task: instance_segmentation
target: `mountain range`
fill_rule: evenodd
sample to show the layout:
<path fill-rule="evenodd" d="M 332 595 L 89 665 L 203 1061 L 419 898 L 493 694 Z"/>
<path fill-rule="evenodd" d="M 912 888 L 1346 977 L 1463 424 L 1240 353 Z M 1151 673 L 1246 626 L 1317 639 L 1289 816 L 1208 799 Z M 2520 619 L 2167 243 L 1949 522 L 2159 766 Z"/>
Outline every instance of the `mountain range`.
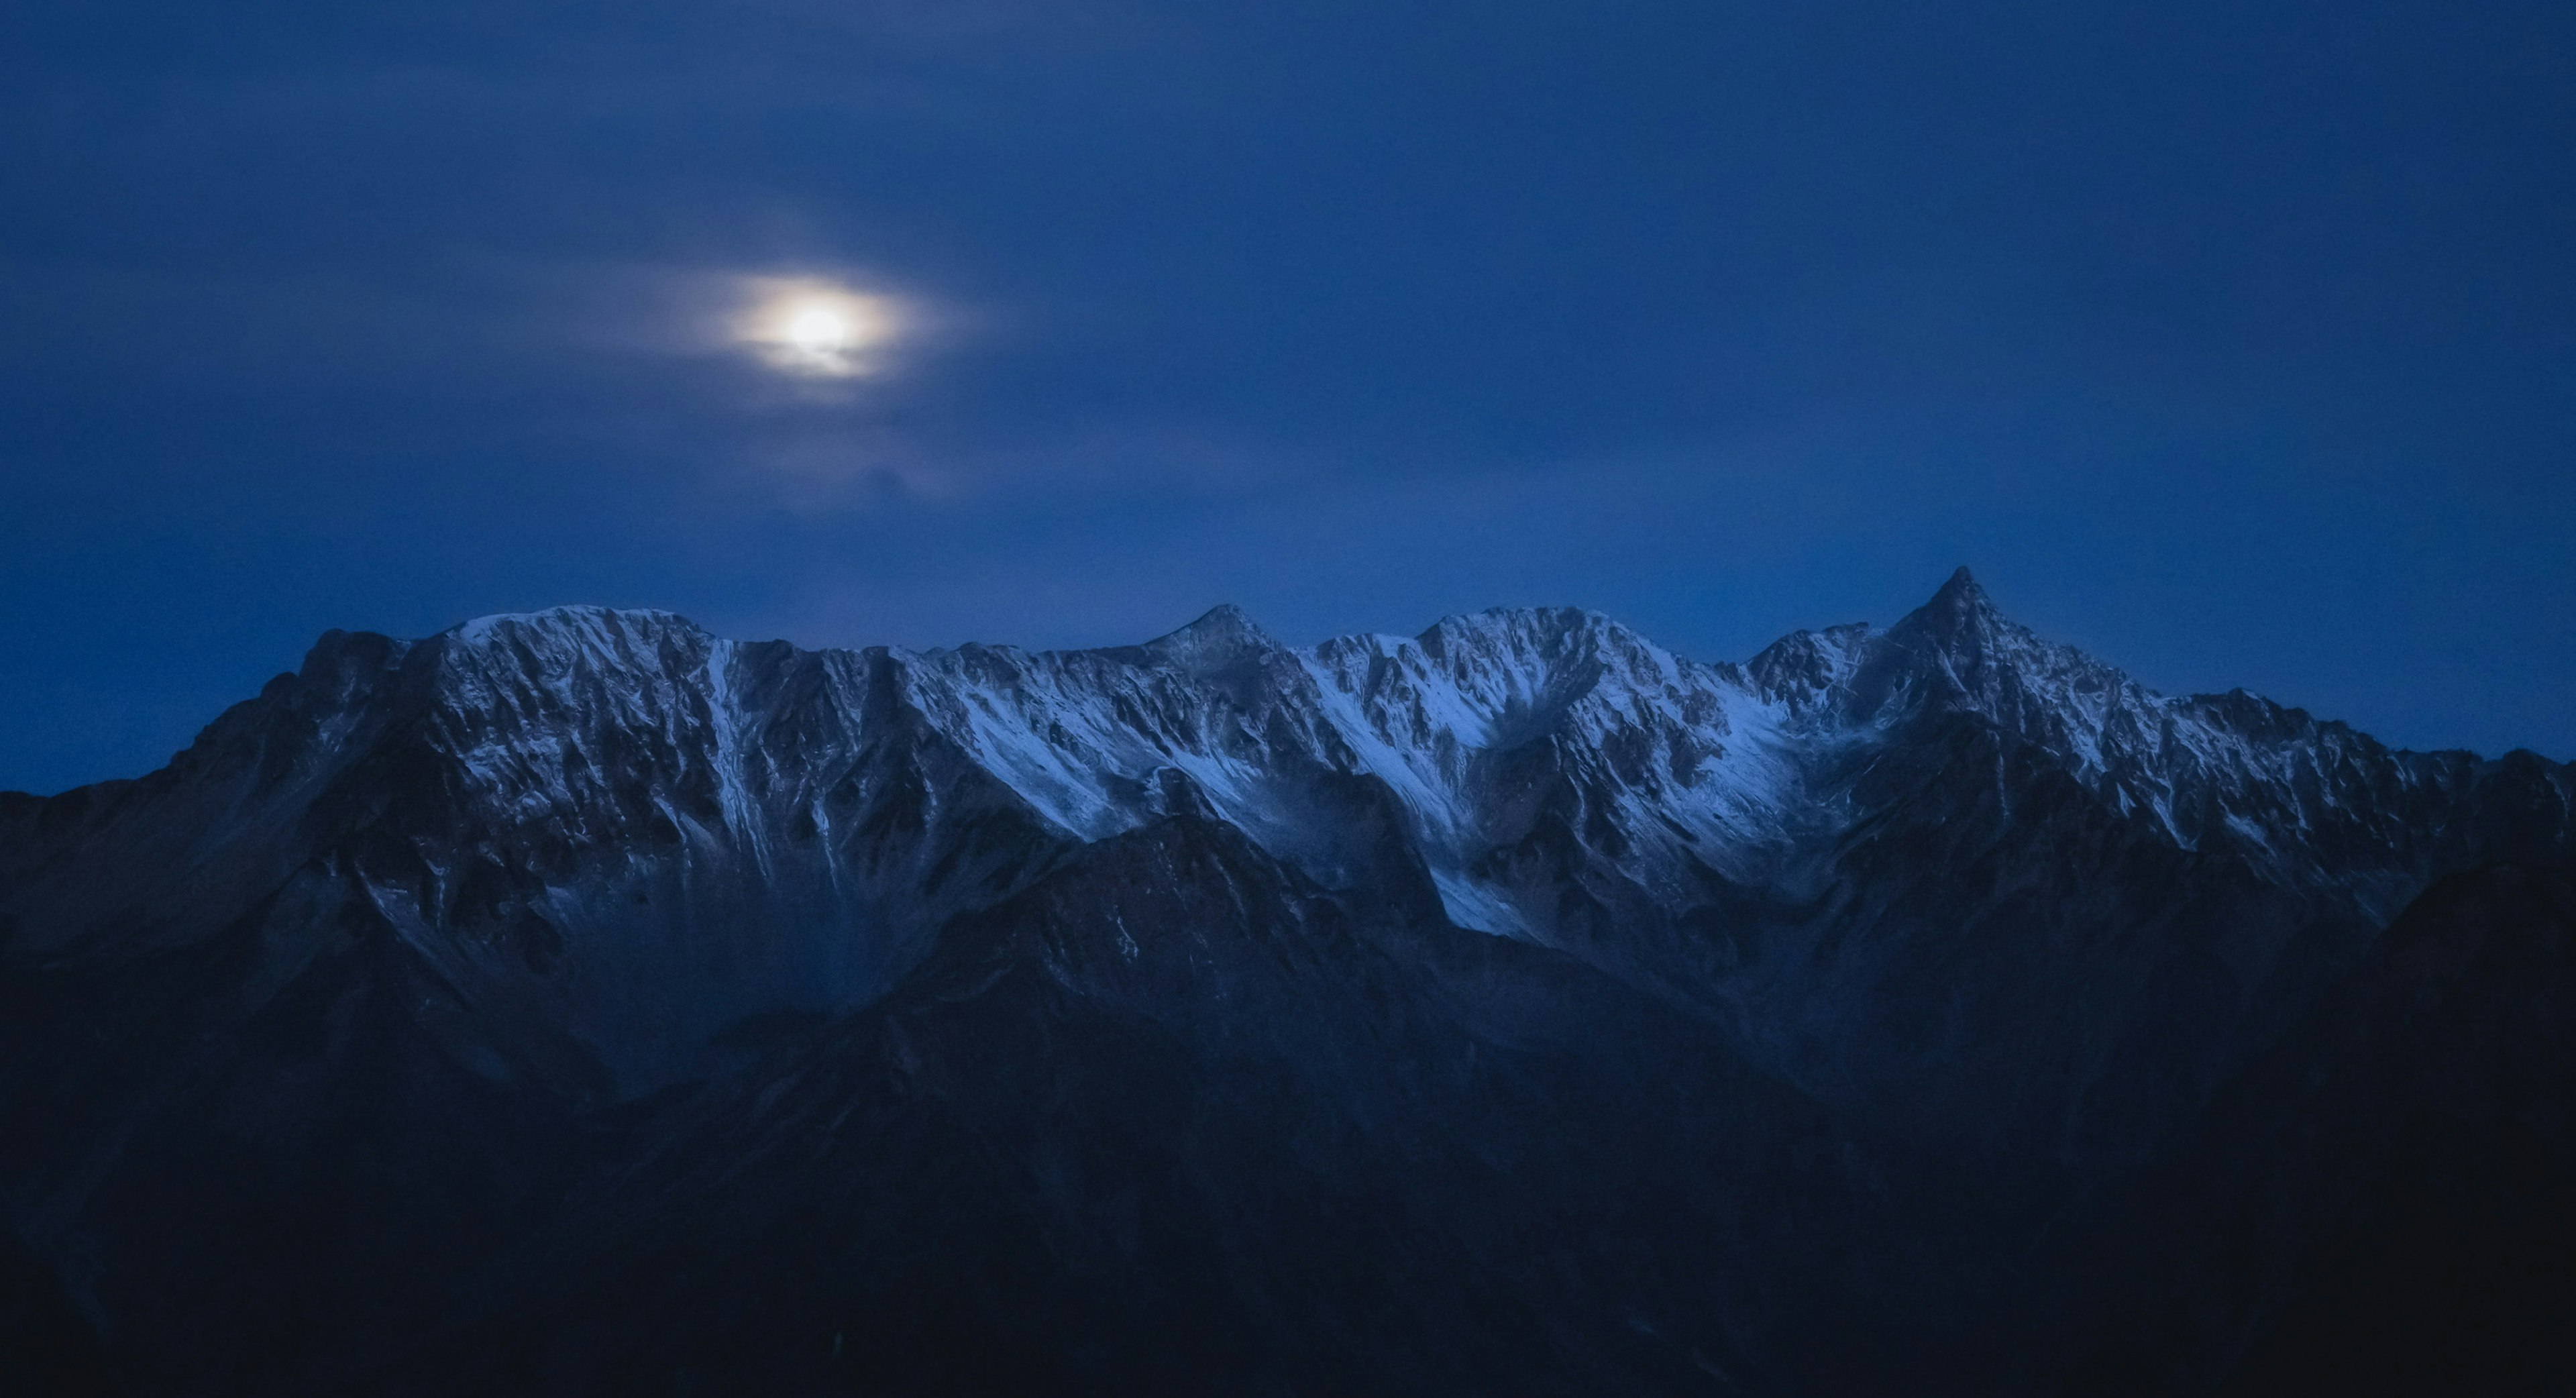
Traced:
<path fill-rule="evenodd" d="M 1148 644 L 1091 651 L 819 649 L 721 639 L 670 613 L 577 608 L 482 619 L 417 642 L 337 631 L 152 775 L 0 803 L 0 1351 L 33 1393 L 2029 1394 L 2576 1391 L 2576 768 L 2535 754 L 2412 753 L 2244 692 L 2172 698 L 2008 620 L 1964 569 L 1900 621 L 1792 634 L 1742 664 L 1685 660 L 1594 611 L 1501 610 L 1292 648 L 1228 607 Z"/>

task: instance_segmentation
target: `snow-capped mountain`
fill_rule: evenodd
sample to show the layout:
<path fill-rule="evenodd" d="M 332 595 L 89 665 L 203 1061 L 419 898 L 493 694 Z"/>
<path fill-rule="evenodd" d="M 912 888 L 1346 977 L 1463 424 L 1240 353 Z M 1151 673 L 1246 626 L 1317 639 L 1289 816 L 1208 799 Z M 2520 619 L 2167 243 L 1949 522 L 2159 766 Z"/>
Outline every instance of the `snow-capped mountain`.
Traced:
<path fill-rule="evenodd" d="M 493 1276 L 575 1278 L 642 1256 L 634 1219 L 667 1220 L 705 1256 L 783 1266 L 769 1223 L 813 1210 L 823 1237 L 892 1257 L 833 1304 L 915 1285 L 979 1295 L 897 1215 L 847 1210 L 850 1179 L 930 1209 L 943 1159 L 990 1208 L 957 1221 L 992 1266 L 1119 1278 L 1106 1320 L 1049 1281 L 1026 1322 L 957 1332 L 1033 1346 L 1045 1373 L 1107 1382 L 1148 1297 L 1211 1287 L 1202 1320 L 1265 1358 L 1237 1371 L 1220 1343 L 1188 1371 L 1392 1390 L 1422 1355 L 1473 1351 L 1524 1305 L 1563 1309 L 1541 1351 L 1460 1369 L 1462 1392 L 1610 1383 L 1657 1391 L 1833 1391 L 1825 1315 L 1884 1329 L 1890 1373 L 1947 1346 L 2024 1282 L 2009 1263 L 2075 1204 L 2186 1149 L 2215 1094 L 2296 1039 L 2402 909 L 2446 875 L 2576 862 L 2576 770 L 2526 754 L 2409 753 L 2243 693 L 2171 698 L 2005 619 L 1964 569 L 1901 621 L 1793 634 L 1743 664 L 1682 659 L 1593 611 L 1508 609 L 1290 648 L 1229 607 L 1145 645 L 1092 651 L 825 649 L 719 639 L 674 614 L 579 608 L 483 619 L 418 642 L 336 632 L 156 774 L 43 798 L 0 795 L 0 1172 L 18 1234 L 161 1380 L 251 1351 L 205 1327 L 243 1303 L 204 1269 L 318 1178 L 329 1235 L 268 1273 L 268 1306 L 330 1284 L 350 1331 L 289 1341 L 277 1386 L 331 1388 L 372 1372 L 462 1374 L 387 1337 L 387 1324 L 489 1325 Z M 1281 1233 L 1294 1157 L 1389 1227 L 1423 1288 L 1415 1356 L 1296 1269 L 1368 1256 L 1367 1232 Z M 1497 1231 L 1394 1179 L 1370 1141 L 1397 1141 L 1485 1206 L 1520 1199 L 1538 1232 Z M 618 1285 L 676 1333 L 750 1323 L 686 1284 Z M 598 1313 L 521 1299 L 589 1358 L 646 1342 Z M 351 1139 L 435 1182 L 399 1207 L 351 1185 Z M 1643 1188 L 1707 1230 L 1696 1243 L 1597 1212 Z M 1158 1253 L 1139 1201 L 1201 1219 L 1216 1240 Z M 1016 1078 L 1138 1072 L 1133 1101 L 1067 1079 L 1053 1107 Z M 1611 1166 L 1551 1134 L 1579 1126 L 1653 1157 Z M 869 1343 L 924 1363 L 925 1330 L 878 1317 Z M 1848 1255 L 1828 1266 L 1775 1233 L 1798 1218 Z M 2221 1365 L 2268 1311 L 2198 1343 Z M 1993 1390 L 2002 1371 L 1955 1354 L 1962 1391 Z M 369 1270 L 385 1247 L 423 1259 L 398 1281 Z M 1059 1349 L 1085 1323 L 1109 1327 L 1091 1359 Z M 232 1186 L 191 1195 L 210 1148 Z M 1551 1228 L 1596 1230 L 1548 1264 Z M 413 1215 L 475 1226 L 425 1242 Z"/>

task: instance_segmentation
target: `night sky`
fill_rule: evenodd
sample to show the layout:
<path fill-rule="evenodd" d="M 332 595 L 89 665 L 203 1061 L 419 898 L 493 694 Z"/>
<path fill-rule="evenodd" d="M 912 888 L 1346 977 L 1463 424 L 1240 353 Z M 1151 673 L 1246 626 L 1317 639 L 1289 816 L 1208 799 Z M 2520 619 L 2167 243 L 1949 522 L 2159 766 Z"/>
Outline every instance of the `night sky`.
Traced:
<path fill-rule="evenodd" d="M 674 609 L 730 636 L 826 643 L 1090 645 L 1143 639 L 1232 600 L 1291 642 L 1504 604 L 1573 603 L 1608 611 L 1688 656 L 1741 659 L 1787 629 L 1901 615 L 1965 562 L 2011 614 L 2171 690 L 2248 687 L 2407 744 L 2576 755 L 2576 14 L 2566 0 L 2073 3 L 900 3 L 149 4 L 10 0 L 0 55 L 0 786 L 44 790 L 148 770 L 334 626 L 421 636 L 473 615 L 579 601 Z M 837 307 L 810 344 L 785 319 Z"/>

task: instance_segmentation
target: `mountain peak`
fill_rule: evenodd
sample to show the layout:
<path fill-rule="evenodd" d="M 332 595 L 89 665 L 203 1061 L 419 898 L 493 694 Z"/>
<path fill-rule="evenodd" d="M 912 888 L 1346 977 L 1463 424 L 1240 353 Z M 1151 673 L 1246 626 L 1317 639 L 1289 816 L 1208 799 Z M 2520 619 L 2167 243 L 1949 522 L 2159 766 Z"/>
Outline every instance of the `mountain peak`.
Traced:
<path fill-rule="evenodd" d="M 1940 609 L 1952 612 L 1982 611 L 1990 613 L 1994 610 L 1992 600 L 1967 567 L 1963 565 L 1954 570 L 1926 605 L 1926 609 Z"/>
<path fill-rule="evenodd" d="M 1142 649 L 1159 662 L 1172 665 L 1187 673 L 1199 673 L 1249 657 L 1282 649 L 1281 645 L 1238 606 L 1229 603 L 1218 605 L 1181 628 L 1145 644 Z"/>
<path fill-rule="evenodd" d="M 1890 636 L 1922 640 L 1945 652 L 1990 649 L 2001 633 L 2017 629 L 1999 612 L 1991 598 L 1965 566 L 1957 568 L 1928 601 L 1889 628 Z"/>
<path fill-rule="evenodd" d="M 1569 605 L 1495 608 L 1444 617 L 1414 639 L 1432 655 L 1445 658 L 1453 647 L 1515 650 L 1544 654 L 1594 650 L 1605 643 L 1630 649 L 1647 648 L 1650 643 L 1604 613 Z"/>
<path fill-rule="evenodd" d="M 1240 607 L 1231 603 L 1220 603 L 1192 621 L 1150 644 L 1158 644 L 1186 639 L 1199 643 L 1217 642 L 1275 644 L 1272 638 Z"/>
<path fill-rule="evenodd" d="M 674 630 L 704 634 L 693 622 L 675 613 L 657 609 L 621 609 L 589 604 L 558 605 L 533 612 L 489 615 L 462 623 L 449 632 L 467 644 L 480 645 L 513 632 L 590 637 L 606 637 Z"/>

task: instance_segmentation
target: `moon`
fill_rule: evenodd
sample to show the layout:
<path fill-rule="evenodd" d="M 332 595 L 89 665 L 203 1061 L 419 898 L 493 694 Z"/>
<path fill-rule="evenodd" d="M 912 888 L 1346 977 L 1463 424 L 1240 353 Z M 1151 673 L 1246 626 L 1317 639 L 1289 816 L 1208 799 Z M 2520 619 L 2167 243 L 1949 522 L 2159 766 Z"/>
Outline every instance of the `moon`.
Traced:
<path fill-rule="evenodd" d="M 744 309 L 736 325 L 735 342 L 781 372 L 807 378 L 857 378 L 883 372 L 904 324 L 897 303 L 890 297 L 815 278 L 746 278 Z"/>
<path fill-rule="evenodd" d="M 815 305 L 796 312 L 787 329 L 788 338 L 800 349 L 810 354 L 824 354 L 838 352 L 846 346 L 850 338 L 850 325 L 840 314 L 830 307 Z"/>

